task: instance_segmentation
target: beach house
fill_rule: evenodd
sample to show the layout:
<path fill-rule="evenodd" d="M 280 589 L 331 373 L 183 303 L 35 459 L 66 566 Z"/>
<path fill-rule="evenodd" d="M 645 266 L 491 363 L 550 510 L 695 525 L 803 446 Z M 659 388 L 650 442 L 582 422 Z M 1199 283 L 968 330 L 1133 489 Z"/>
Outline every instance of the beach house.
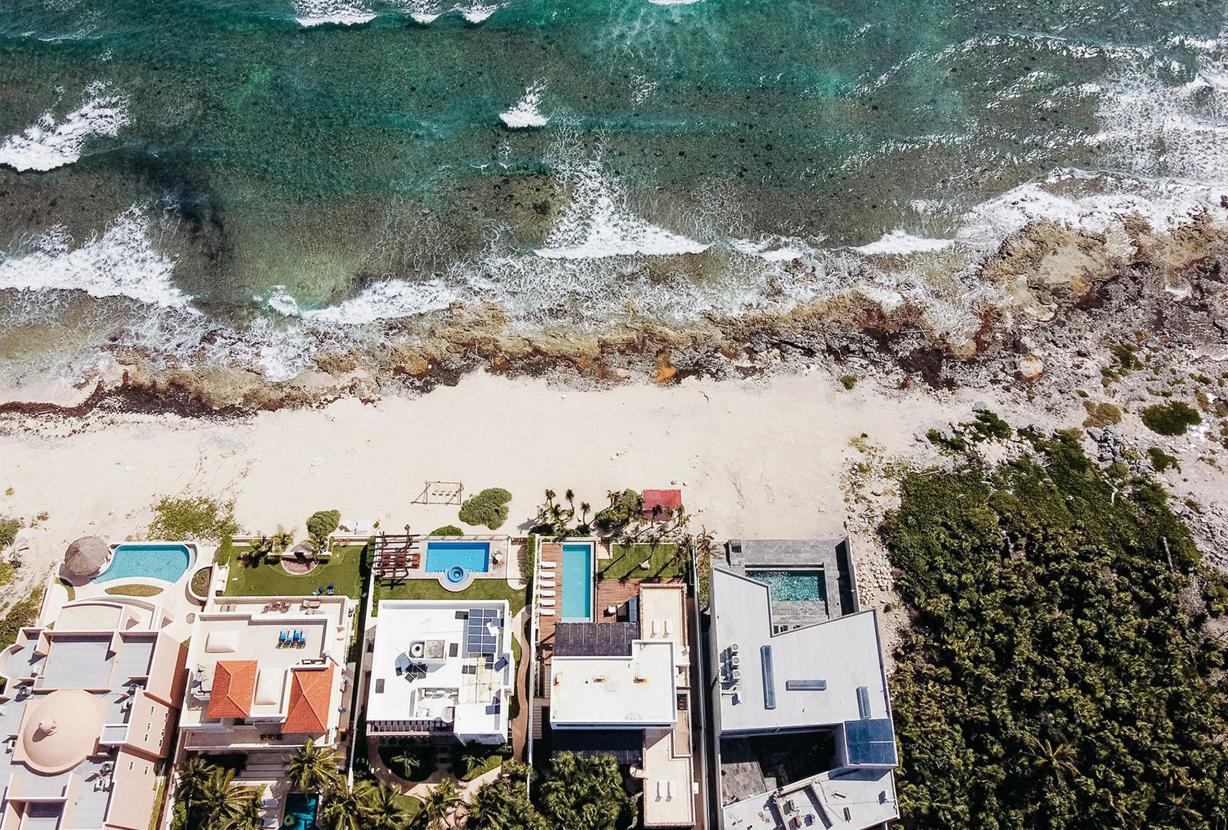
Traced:
<path fill-rule="evenodd" d="M 0 654 L 0 673 L 6 681 L 0 699 L 0 736 L 5 746 L 0 755 L 0 830 L 54 830 L 59 827 L 86 830 L 144 830 L 150 825 L 164 764 L 173 742 L 173 728 L 183 692 L 181 679 L 186 652 L 183 644 L 162 630 L 168 619 L 156 601 L 120 598 L 71 600 L 58 610 L 53 625 L 21 628 L 14 644 Z"/>
<path fill-rule="evenodd" d="M 858 609 L 855 575 L 848 539 L 831 540 L 735 540 L 726 544 L 724 561 L 714 563 L 712 571 L 709 641 L 711 715 L 716 748 L 714 800 L 722 830 L 775 830 L 782 827 L 816 827 L 861 830 L 880 826 L 899 817 L 893 773 L 897 758 L 890 704 L 875 611 Z"/>
<path fill-rule="evenodd" d="M 183 748 L 194 753 L 283 751 L 301 745 L 308 739 L 331 746 L 349 722 L 346 667 L 346 655 L 356 604 L 345 596 L 310 597 L 214 597 L 195 620 L 187 662 L 187 691 L 179 725 Z"/>
<path fill-rule="evenodd" d="M 367 735 L 378 738 L 418 738 L 444 742 L 499 744 L 507 742 L 510 706 L 516 676 L 509 625 L 510 609 L 507 600 L 382 600 L 378 607 L 366 699 Z"/>

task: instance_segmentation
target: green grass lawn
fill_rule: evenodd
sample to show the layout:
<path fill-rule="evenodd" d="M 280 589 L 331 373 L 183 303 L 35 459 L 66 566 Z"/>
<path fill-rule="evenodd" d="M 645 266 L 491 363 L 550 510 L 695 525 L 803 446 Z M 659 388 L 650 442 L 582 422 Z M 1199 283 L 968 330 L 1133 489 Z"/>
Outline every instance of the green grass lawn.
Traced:
<path fill-rule="evenodd" d="M 277 563 L 270 564 L 262 561 L 250 566 L 236 555 L 232 561 L 225 594 L 229 596 L 310 596 L 319 587 L 334 584 L 336 593 L 346 595 L 354 599 L 360 598 L 362 589 L 361 565 L 364 548 L 360 544 L 335 548 L 330 559 L 306 575 L 290 575 Z"/>
<path fill-rule="evenodd" d="M 666 578 L 683 577 L 683 562 L 675 559 L 676 545 L 668 542 L 656 545 L 648 544 L 616 545 L 612 546 L 612 558 L 608 560 L 597 559 L 598 575 L 603 579 L 646 578 Z M 650 562 L 649 568 L 641 569 L 640 564 L 646 561 Z"/>
<path fill-rule="evenodd" d="M 375 614 L 378 615 L 378 602 L 387 599 L 430 600 L 497 600 L 504 599 L 509 602 L 511 614 L 515 615 L 526 605 L 528 596 L 526 589 L 513 589 L 502 579 L 475 579 L 469 587 L 461 592 L 454 592 L 444 589 L 434 577 L 427 579 L 409 579 L 390 585 L 382 581 L 375 587 Z"/>

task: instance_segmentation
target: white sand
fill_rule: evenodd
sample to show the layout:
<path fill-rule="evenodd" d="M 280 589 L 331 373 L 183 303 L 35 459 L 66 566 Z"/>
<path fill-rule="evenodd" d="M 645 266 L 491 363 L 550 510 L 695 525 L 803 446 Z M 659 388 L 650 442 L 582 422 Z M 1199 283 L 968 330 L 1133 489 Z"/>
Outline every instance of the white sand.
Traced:
<path fill-rule="evenodd" d="M 859 488 L 848 487 L 855 464 L 869 459 L 848 440 L 866 432 L 879 459 L 934 460 L 934 449 L 915 438 L 928 428 L 969 419 L 976 400 L 986 400 L 1015 426 L 1032 423 L 1046 429 L 1078 424 L 1084 413 L 1076 401 L 1060 419 L 1009 393 L 994 401 L 984 389 L 947 393 L 883 390 L 866 381 L 847 392 L 826 372 L 757 382 L 687 381 L 678 386 L 630 385 L 601 392 L 479 374 L 419 398 L 391 398 L 370 406 L 350 398 L 320 410 L 285 410 L 240 420 L 200 421 L 169 415 L 94 415 L 82 420 L 15 417 L 0 420 L 0 515 L 19 517 L 29 526 L 21 532 L 29 545 L 18 587 L 39 583 L 58 563 L 68 542 L 95 533 L 114 541 L 142 537 L 158 496 L 187 494 L 234 498 L 238 522 L 248 531 L 270 533 L 280 524 L 301 534 L 306 517 L 317 509 L 338 508 L 346 517 L 398 532 L 408 524 L 418 533 L 458 521 L 455 507 L 412 505 L 427 479 L 462 481 L 469 493 L 488 486 L 504 486 L 514 494 L 510 521 L 499 531 L 514 534 L 526 529 L 547 486 L 562 494 L 569 487 L 596 509 L 604 506 L 608 489 L 680 486 L 695 530 L 713 530 L 718 541 L 731 537 L 792 538 L 852 534 L 863 598 L 878 606 L 890 599 L 888 568 L 873 531 L 878 515 L 894 501 L 894 484 L 876 472 Z M 1222 502 L 1225 473 L 1196 460 L 1203 441 L 1182 438 L 1169 446 L 1182 455 L 1185 474 L 1165 477 L 1180 496 L 1193 495 L 1205 504 Z M 1121 428 L 1145 432 L 1132 416 Z"/>
<path fill-rule="evenodd" d="M 262 414 L 240 421 L 195 421 L 168 415 L 95 416 L 86 421 L 8 420 L 0 440 L 0 491 L 12 486 L 12 496 L 0 496 L 0 513 L 32 520 L 42 512 L 49 517 L 23 533 L 30 541 L 29 570 L 56 563 L 68 541 L 87 533 L 118 540 L 141 536 L 151 517 L 150 508 L 159 495 L 190 493 L 234 497 L 238 522 L 249 531 L 271 532 L 278 524 L 297 528 L 314 509 L 337 508 L 347 517 L 398 530 L 407 523 L 421 533 L 456 520 L 455 507 L 411 505 L 427 479 L 459 480 L 470 490 L 503 485 L 515 495 L 506 532 L 532 517 L 546 487 L 562 492 L 569 487 L 598 510 L 611 488 L 681 487 L 696 530 L 703 527 L 725 536 L 799 537 L 842 534 L 845 516 L 839 473 L 853 454 L 847 439 L 866 431 L 890 453 L 909 448 L 916 430 L 969 410 L 972 396 L 935 397 L 918 391 L 896 401 L 870 388 L 844 391 L 823 374 L 777 378 L 768 384 L 691 381 L 670 389 L 644 385 L 584 392 L 531 381 L 476 375 L 420 398 L 391 398 L 371 406 L 347 399 L 322 410 L 291 410 Z"/>

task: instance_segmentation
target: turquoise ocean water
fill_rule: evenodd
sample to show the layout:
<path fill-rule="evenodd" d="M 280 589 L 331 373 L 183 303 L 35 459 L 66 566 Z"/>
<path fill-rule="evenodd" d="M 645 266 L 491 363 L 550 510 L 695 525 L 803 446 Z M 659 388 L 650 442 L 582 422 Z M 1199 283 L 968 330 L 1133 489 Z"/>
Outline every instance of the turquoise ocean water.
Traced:
<path fill-rule="evenodd" d="M 1228 171 L 1228 74 L 1223 3 L 1143 0 L 948 0 L 700 0 L 668 4 L 639 0 L 462 0 L 461 6 L 424 0 L 8 0 L 0 11 L 0 385 L 79 375 L 117 349 L 135 347 L 171 360 L 251 366 L 275 379 L 294 375 L 323 343 L 371 348 L 454 302 L 505 306 L 518 326 L 597 326 L 633 311 L 666 320 L 784 308 L 852 288 L 887 303 L 919 298 L 931 303 L 934 325 L 956 331 L 975 323 L 969 309 L 989 291 L 959 270 L 1030 218 L 1046 215 L 1099 228 L 1115 210 L 1136 209 L 1161 223 L 1218 198 Z"/>

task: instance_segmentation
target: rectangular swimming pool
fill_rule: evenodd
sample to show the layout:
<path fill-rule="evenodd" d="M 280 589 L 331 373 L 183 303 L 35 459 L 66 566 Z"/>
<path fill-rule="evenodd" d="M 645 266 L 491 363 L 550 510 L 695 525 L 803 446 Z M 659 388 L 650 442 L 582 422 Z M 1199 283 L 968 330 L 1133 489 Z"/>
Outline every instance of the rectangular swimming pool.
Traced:
<path fill-rule="evenodd" d="M 805 602 L 826 601 L 825 574 L 823 570 L 781 569 L 777 570 L 746 570 L 746 576 L 767 584 L 771 593 L 772 600 L 778 602 Z"/>
<path fill-rule="evenodd" d="M 564 543 L 562 553 L 561 601 L 562 621 L 588 621 L 592 619 L 592 605 L 594 562 L 594 548 L 592 543 Z"/>
<path fill-rule="evenodd" d="M 185 572 L 192 563 L 192 551 L 185 544 L 151 544 L 133 543 L 119 545 L 114 549 L 110 563 L 104 571 L 93 579 L 97 582 L 101 582 L 138 577 L 155 579 L 175 583 Z"/>
<path fill-rule="evenodd" d="M 429 573 L 441 573 L 458 566 L 468 572 L 483 573 L 489 571 L 491 546 L 489 542 L 471 541 L 428 541 L 425 565 L 425 571 Z"/>

